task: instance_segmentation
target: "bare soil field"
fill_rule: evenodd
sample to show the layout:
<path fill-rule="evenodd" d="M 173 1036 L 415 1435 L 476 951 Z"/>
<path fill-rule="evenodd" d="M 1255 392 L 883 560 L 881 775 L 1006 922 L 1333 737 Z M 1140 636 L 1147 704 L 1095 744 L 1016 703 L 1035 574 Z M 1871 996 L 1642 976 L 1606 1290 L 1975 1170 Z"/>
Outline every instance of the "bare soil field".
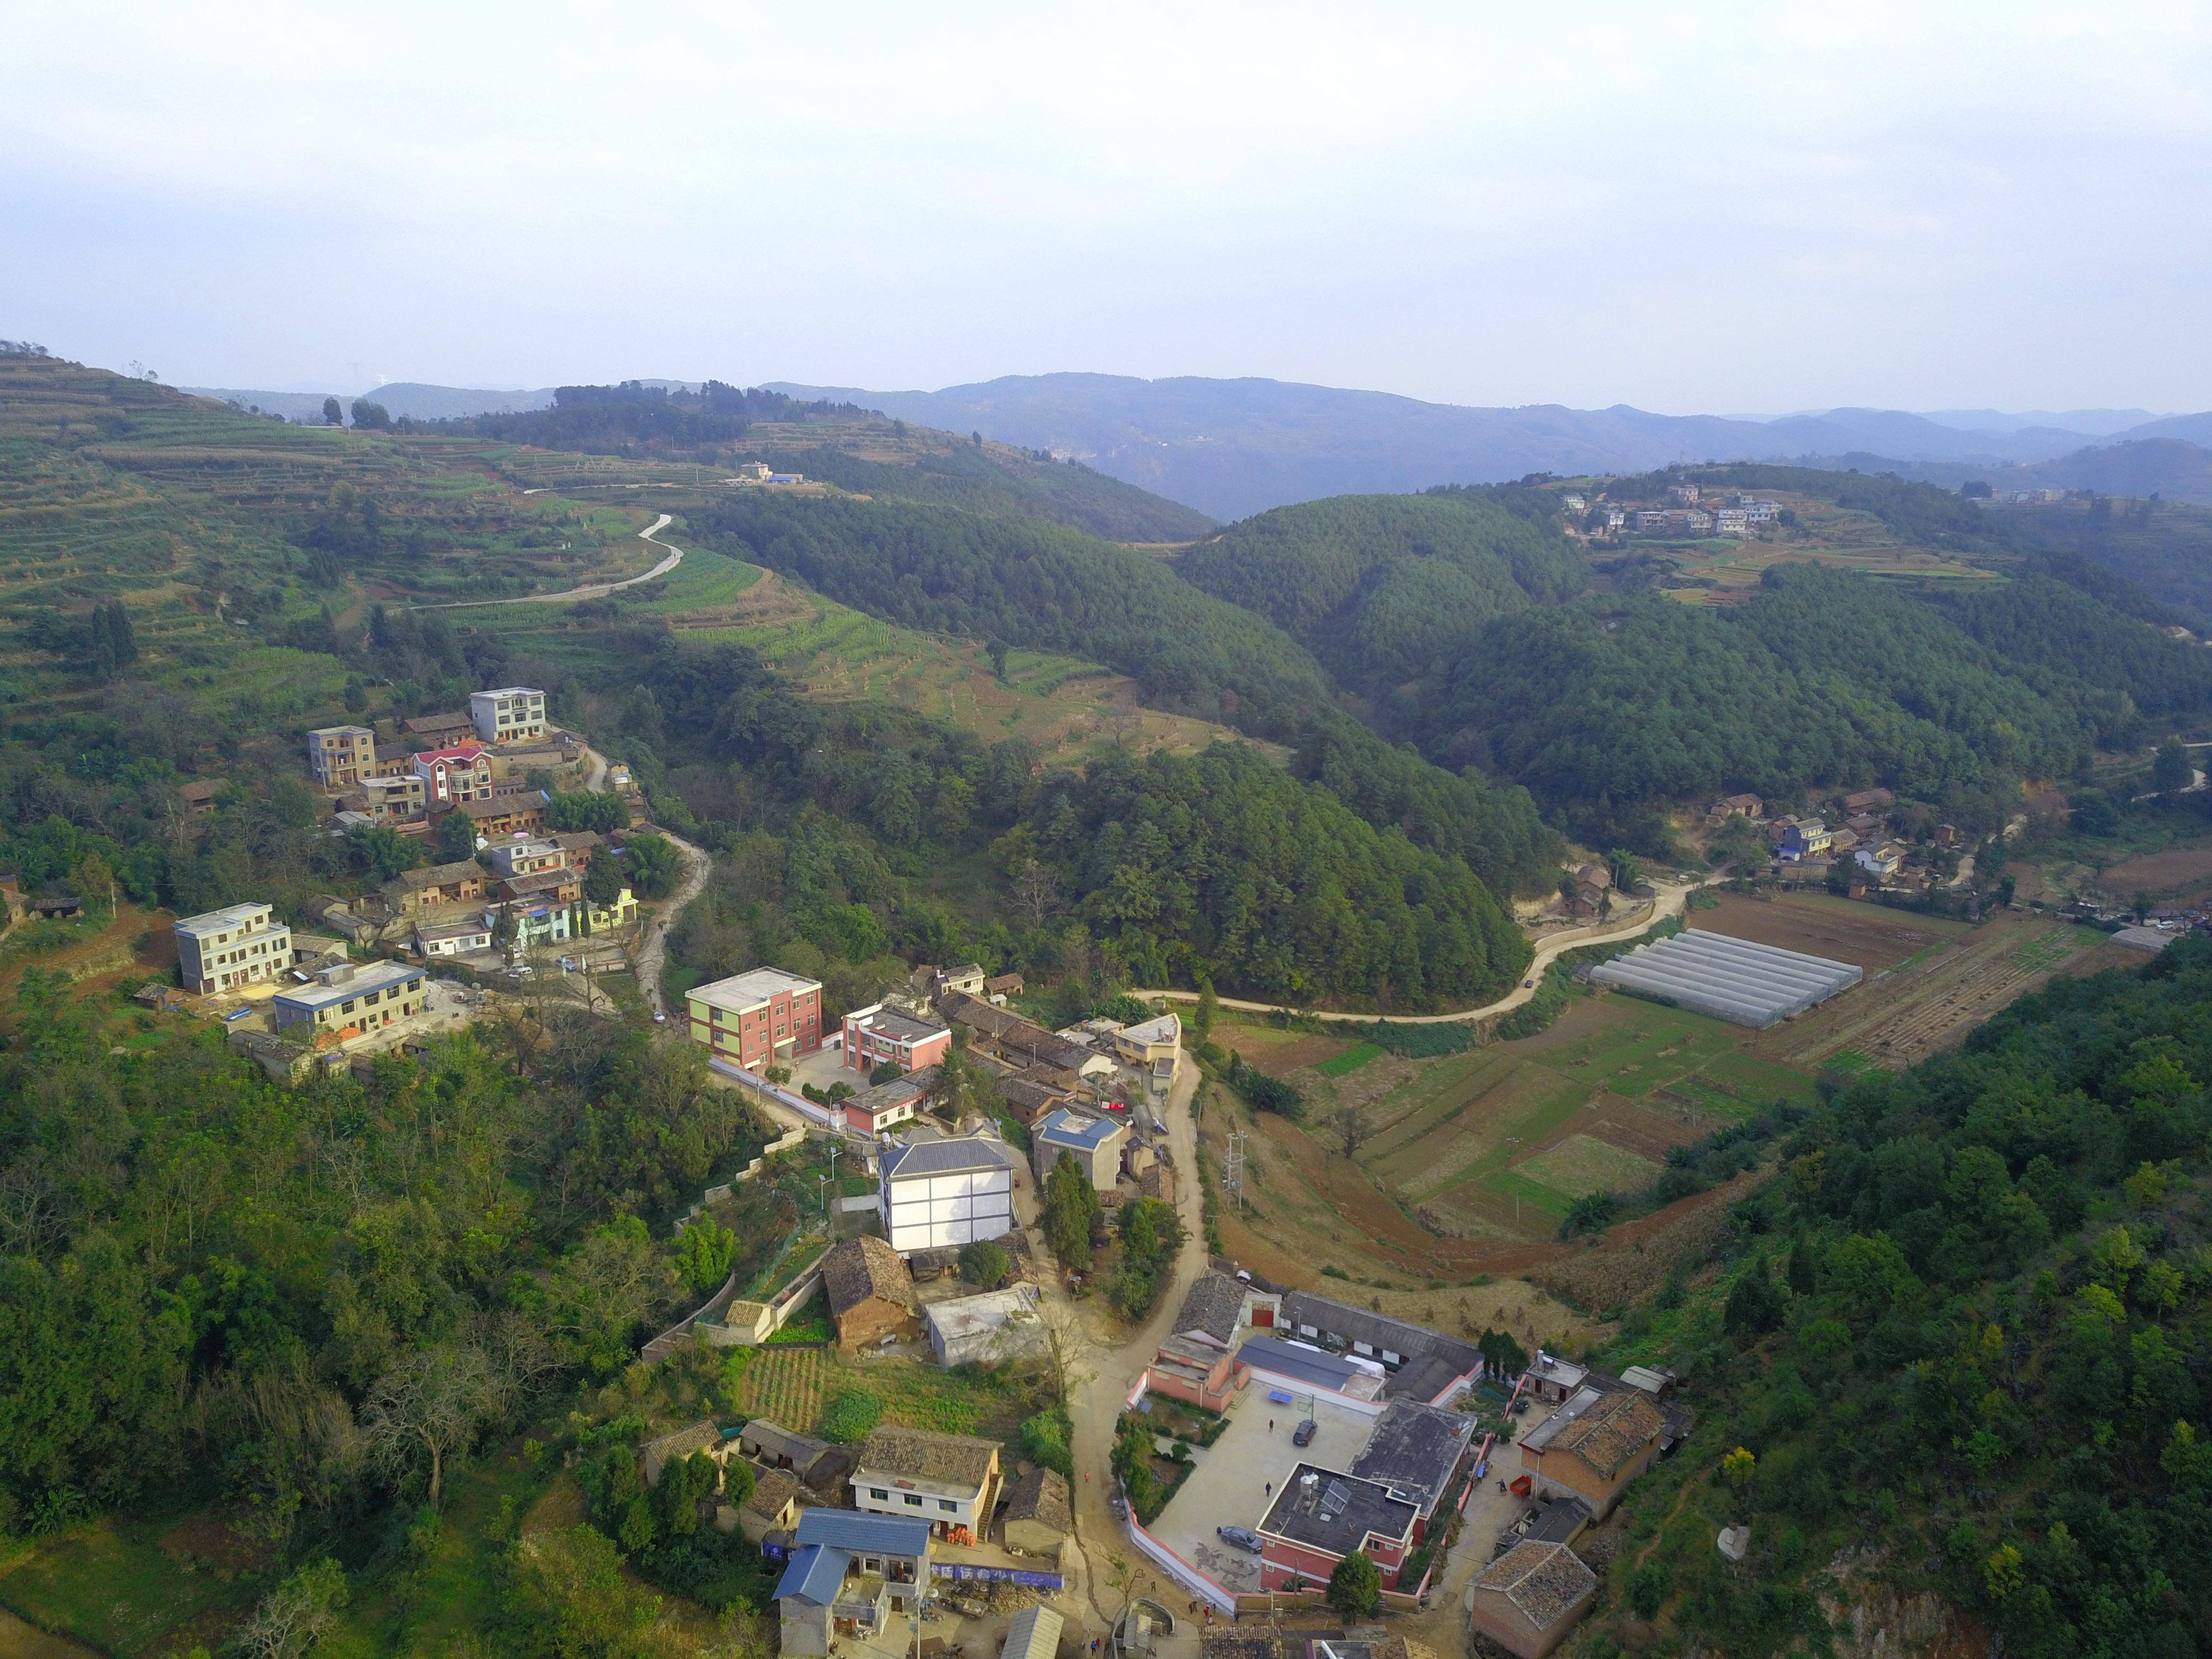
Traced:
<path fill-rule="evenodd" d="M 1908 913 L 1824 894 L 1791 893 L 1765 898 L 1723 892 L 1717 908 L 1696 911 L 1687 918 L 1692 927 L 1751 941 L 1853 963 L 1871 974 L 1970 932 L 1969 924 Z"/>
<path fill-rule="evenodd" d="M 2174 847 L 2129 860 L 2106 871 L 2096 884 L 2105 894 L 2124 902 L 2141 891 L 2161 897 L 2176 897 L 2212 888 L 2212 846 Z"/>

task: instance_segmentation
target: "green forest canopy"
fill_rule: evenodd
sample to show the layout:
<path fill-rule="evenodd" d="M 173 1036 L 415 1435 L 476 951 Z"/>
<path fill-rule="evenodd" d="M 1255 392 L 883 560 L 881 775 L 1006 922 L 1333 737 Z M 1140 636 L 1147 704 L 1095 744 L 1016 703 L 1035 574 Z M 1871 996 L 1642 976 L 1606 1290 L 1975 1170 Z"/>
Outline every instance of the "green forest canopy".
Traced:
<path fill-rule="evenodd" d="M 1652 1557 L 1626 1574 L 1628 1598 L 1720 1651 L 1772 1650 L 1821 1630 L 1813 1582 L 1840 1549 L 1859 1551 L 1876 1575 L 1927 1586 L 2002 1632 L 2008 1651 L 2040 1658 L 2185 1659 L 2212 1646 L 2212 1450 L 2205 1381 L 2212 1343 L 2212 1248 L 2207 1200 L 2208 1079 L 2212 1072 L 2212 943 L 2190 939 L 2141 969 L 2057 982 L 1996 1016 L 1964 1047 L 1899 1076 L 1870 1073 L 1826 1101 L 1785 1144 L 1778 1176 L 1735 1207 L 1729 1235 L 1738 1268 L 1722 1330 L 1688 1358 L 1699 1424 L 1686 1464 L 1646 1478 L 1685 1487 L 1680 1504 L 1659 1490 Z M 1716 1515 L 1750 1522 L 1753 1555 L 1734 1571 L 1711 1548 Z"/>

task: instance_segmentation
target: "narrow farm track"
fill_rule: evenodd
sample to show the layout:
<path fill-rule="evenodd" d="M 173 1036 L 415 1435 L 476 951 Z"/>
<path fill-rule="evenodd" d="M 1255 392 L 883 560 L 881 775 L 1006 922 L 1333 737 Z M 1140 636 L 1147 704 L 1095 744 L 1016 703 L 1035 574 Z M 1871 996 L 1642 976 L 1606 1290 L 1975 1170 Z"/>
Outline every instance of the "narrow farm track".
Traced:
<path fill-rule="evenodd" d="M 639 539 L 664 550 L 665 556 L 645 573 L 625 580 L 580 586 L 556 593 L 528 595 L 471 601 L 441 602 L 409 606 L 412 610 L 467 608 L 482 606 L 567 602 L 596 599 L 654 580 L 673 570 L 683 561 L 684 550 L 659 538 L 659 532 L 672 522 L 672 515 L 662 512 L 653 525 L 638 532 Z"/>

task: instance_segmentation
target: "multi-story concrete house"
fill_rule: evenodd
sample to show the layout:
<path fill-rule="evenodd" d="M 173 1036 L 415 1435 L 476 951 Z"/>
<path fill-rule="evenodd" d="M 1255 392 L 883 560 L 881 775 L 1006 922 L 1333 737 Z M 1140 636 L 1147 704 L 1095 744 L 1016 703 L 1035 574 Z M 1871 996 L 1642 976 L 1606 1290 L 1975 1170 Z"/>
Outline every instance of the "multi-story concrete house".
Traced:
<path fill-rule="evenodd" d="M 1327 1586 L 1337 1565 L 1354 1552 L 1364 1553 L 1379 1569 L 1383 1589 L 1401 1589 L 1398 1572 L 1413 1547 L 1419 1509 L 1383 1484 L 1300 1462 L 1276 1488 L 1267 1511 L 1255 1528 L 1262 1541 L 1261 1587 L 1269 1592 Z"/>
<path fill-rule="evenodd" d="M 1128 1129 L 1120 1121 L 1060 1109 L 1042 1118 L 1031 1127 L 1032 1152 L 1037 1179 L 1042 1186 L 1059 1162 L 1074 1162 L 1096 1189 L 1113 1187 L 1119 1179 L 1121 1152 L 1128 1139 Z"/>
<path fill-rule="evenodd" d="M 884 1425 L 869 1436 L 850 1477 L 856 1509 L 866 1512 L 924 1518 L 940 1534 L 962 1526 L 979 1534 L 988 1530 L 1001 1484 L 999 1443 L 980 1437 Z"/>
<path fill-rule="evenodd" d="M 495 780 L 489 750 L 477 744 L 465 744 L 450 748 L 422 751 L 413 757 L 414 770 L 424 781 L 426 804 L 434 808 L 450 807 L 467 801 L 491 801 Z"/>
<path fill-rule="evenodd" d="M 471 695 L 471 715 L 477 735 L 486 743 L 507 743 L 540 738 L 546 734 L 545 693 L 537 689 L 514 686 L 476 692 Z"/>
<path fill-rule="evenodd" d="M 821 983 L 778 969 L 763 967 L 691 989 L 686 999 L 691 1038 L 708 1047 L 714 1056 L 750 1070 L 783 1063 L 800 1054 L 815 1052 L 822 1047 Z"/>
<path fill-rule="evenodd" d="M 272 1002 L 273 1023 L 278 1031 L 303 1028 L 318 1039 L 332 1036 L 340 1041 L 384 1027 L 422 1011 L 426 995 L 426 975 L 422 967 L 382 962 L 362 966 L 342 965 L 321 969 L 313 983 L 279 992 Z"/>
<path fill-rule="evenodd" d="M 884 1237 L 902 1256 L 924 1249 L 956 1249 L 972 1242 L 1001 1238 L 1016 1229 L 1012 1197 L 1014 1153 L 994 1136 L 977 1134 L 885 1145 L 882 1152 L 878 1203 Z"/>
<path fill-rule="evenodd" d="M 441 906 L 469 902 L 483 899 L 486 888 L 485 872 L 474 860 L 468 860 L 404 872 L 380 890 L 391 912 L 411 919 Z"/>
<path fill-rule="evenodd" d="M 951 1028 L 935 1021 L 917 1018 L 879 1003 L 847 1014 L 843 1022 L 844 1064 L 849 1068 L 865 1072 L 887 1061 L 906 1071 L 943 1063 L 951 1047 Z"/>
<path fill-rule="evenodd" d="M 312 772 L 319 788 L 334 793 L 353 787 L 373 769 L 375 760 L 374 733 L 367 726 L 351 725 L 310 730 L 306 737 Z"/>
<path fill-rule="evenodd" d="M 272 978 L 294 963 L 295 953 L 289 925 L 275 920 L 271 905 L 250 902 L 182 919 L 174 923 L 181 985 L 203 996 Z"/>
<path fill-rule="evenodd" d="M 426 787 L 424 779 L 410 771 L 400 775 L 375 775 L 362 778 L 354 792 L 359 801 L 358 809 L 377 823 L 397 824 L 420 822 L 426 813 Z"/>
<path fill-rule="evenodd" d="M 568 867 L 568 861 L 564 850 L 554 842 L 532 836 L 494 842 L 483 850 L 482 856 L 501 878 L 514 878 Z"/>

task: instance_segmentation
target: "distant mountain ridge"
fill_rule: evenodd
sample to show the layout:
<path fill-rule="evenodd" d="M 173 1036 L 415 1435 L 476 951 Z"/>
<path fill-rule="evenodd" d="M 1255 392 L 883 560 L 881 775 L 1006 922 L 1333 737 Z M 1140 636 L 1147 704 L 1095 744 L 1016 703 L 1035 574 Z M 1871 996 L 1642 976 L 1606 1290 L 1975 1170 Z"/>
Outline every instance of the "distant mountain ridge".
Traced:
<path fill-rule="evenodd" d="M 1947 411 L 1939 418 L 1892 410 L 1844 409 L 1764 420 L 1655 414 L 1623 404 L 1590 411 L 1550 404 L 1495 409 L 1435 404 L 1392 394 L 1255 379 L 1139 378 L 1087 374 L 1013 376 L 933 392 L 887 392 L 776 382 L 771 387 L 797 396 L 848 400 L 900 418 L 1073 455 L 1112 475 L 1231 521 L 1275 506 L 1344 494 L 1406 492 L 1443 483 L 1494 483 L 1534 473 L 1637 472 L 1675 464 L 1875 454 L 1915 465 L 1945 463 L 2008 466 L 2050 461 L 2113 438 L 2113 423 L 2147 411 L 2080 410 L 2085 430 L 1992 411 L 1990 425 L 1964 424 L 1976 411 Z M 2148 422 L 2135 436 L 2212 437 L 2212 416 L 2177 416 Z"/>
<path fill-rule="evenodd" d="M 2117 489 L 2123 480 L 2183 500 L 2212 499 L 2212 413 L 2156 416 L 2142 410 L 1903 411 L 1851 407 L 1767 418 L 1660 415 L 1624 404 L 1593 410 L 1549 404 L 1496 409 L 1437 404 L 1395 394 L 1258 379 L 1139 378 L 1084 373 L 1007 377 L 924 392 L 769 381 L 767 387 L 799 398 L 847 401 L 919 424 L 1077 457 L 1105 474 L 1229 522 L 1279 506 L 1342 495 L 1411 492 L 1443 483 L 1491 483 L 1530 474 L 1632 473 L 1703 461 L 1791 460 L 1826 466 L 1894 467 L 1915 477 L 1952 483 L 2002 468 L 2020 483 Z M 548 408 L 555 389 L 463 388 L 412 382 L 386 384 L 365 395 L 397 416 L 431 421 Z M 319 420 L 325 394 L 190 387 L 186 391 L 301 420 Z M 645 385 L 691 390 L 697 382 L 647 380 Z M 2117 452 L 2154 439 L 2156 449 Z"/>

